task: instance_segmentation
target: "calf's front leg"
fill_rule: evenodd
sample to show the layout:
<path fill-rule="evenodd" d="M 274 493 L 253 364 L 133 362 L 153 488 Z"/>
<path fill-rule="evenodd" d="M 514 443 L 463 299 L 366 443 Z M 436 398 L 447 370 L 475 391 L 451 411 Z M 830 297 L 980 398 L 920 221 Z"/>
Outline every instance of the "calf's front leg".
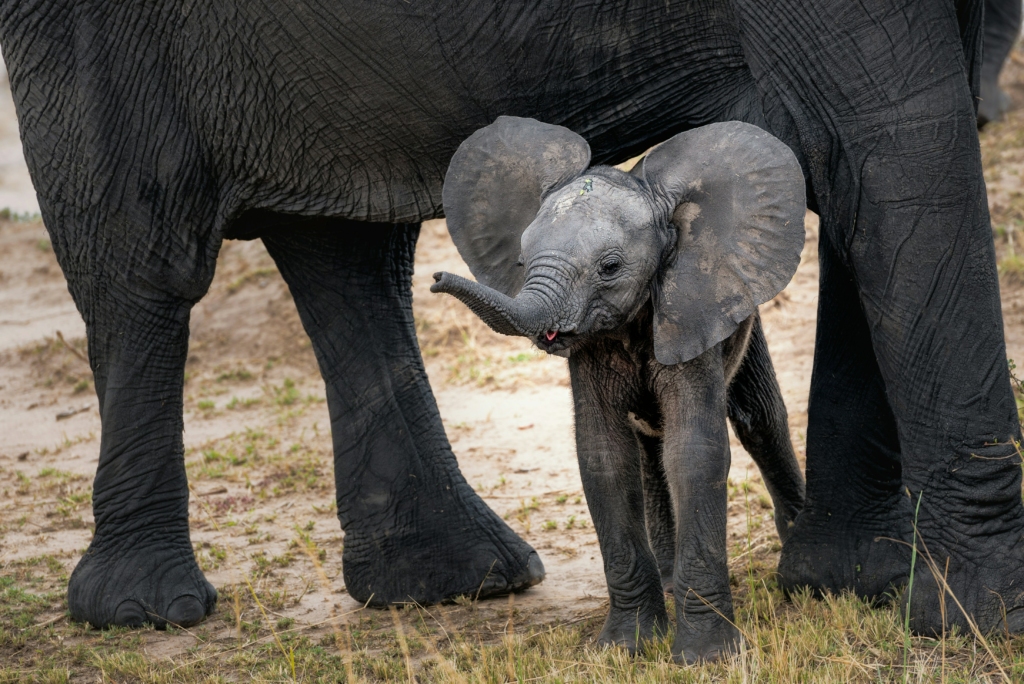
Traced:
<path fill-rule="evenodd" d="M 672 649 L 674 660 L 688 664 L 719 659 L 737 648 L 740 637 L 735 625 L 728 575 L 726 539 L 727 481 L 730 460 L 729 441 L 726 423 L 726 389 L 720 344 L 690 362 L 660 369 L 656 382 L 664 418 L 663 464 L 675 507 L 676 547 L 673 581 L 676 610 L 676 633 Z"/>
<path fill-rule="evenodd" d="M 598 643 L 624 646 L 632 654 L 643 648 L 643 643 L 667 632 L 668 620 L 658 567 L 649 545 L 644 522 L 644 503 L 641 479 L 639 446 L 628 422 L 626 409 L 631 379 L 616 374 L 604 353 L 584 349 L 570 356 L 569 364 L 576 416 L 576 443 L 582 482 L 600 546 L 609 593 L 610 610 Z"/>

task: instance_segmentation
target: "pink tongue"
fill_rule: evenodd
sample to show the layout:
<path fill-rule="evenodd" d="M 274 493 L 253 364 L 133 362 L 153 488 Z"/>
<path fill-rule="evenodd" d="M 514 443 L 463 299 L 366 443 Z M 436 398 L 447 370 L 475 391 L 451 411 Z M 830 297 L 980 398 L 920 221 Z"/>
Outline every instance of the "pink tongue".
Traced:
<path fill-rule="evenodd" d="M 558 333 L 557 331 L 546 331 L 545 336 L 548 342 L 549 342 L 553 341 L 556 337 Z"/>

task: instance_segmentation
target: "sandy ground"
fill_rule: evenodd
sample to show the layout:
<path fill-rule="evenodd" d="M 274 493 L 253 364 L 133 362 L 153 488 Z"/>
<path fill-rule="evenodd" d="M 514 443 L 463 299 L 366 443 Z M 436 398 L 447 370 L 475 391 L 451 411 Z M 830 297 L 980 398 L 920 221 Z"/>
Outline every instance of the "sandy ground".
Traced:
<path fill-rule="evenodd" d="M 0 59 L 0 208 L 6 207 L 18 214 L 35 214 L 39 212 L 39 207 L 33 187 L 26 168 L 21 146 L 13 100 L 10 95 L 8 76 L 5 65 Z"/>
<path fill-rule="evenodd" d="M 223 607 L 247 578 L 277 615 L 308 626 L 320 625 L 331 615 L 354 615 L 361 607 L 344 592 L 339 556 L 343 537 L 334 515 L 329 426 L 323 384 L 288 291 L 260 241 L 224 243 L 211 293 L 194 309 L 185 394 L 185 446 L 192 491 L 190 513 L 197 556 L 210 581 L 221 590 Z M 414 312 L 432 386 L 463 473 L 484 499 L 540 552 L 549 574 L 544 583 L 514 598 L 515 605 L 533 624 L 573 621 L 600 614 L 607 602 L 601 560 L 575 463 L 570 391 L 565 360 L 540 354 L 525 341 L 495 336 L 453 299 L 429 294 L 430 274 L 441 269 L 468 275 L 440 220 L 424 225 L 417 253 Z M 0 221 L 0 516 L 0 564 L 51 554 L 69 574 L 91 538 L 90 484 L 98 453 L 100 424 L 85 351 L 84 326 L 70 298 L 40 221 Z M 762 308 L 764 326 L 789 413 L 793 442 L 802 461 L 817 301 L 817 218 L 809 213 L 803 261 L 788 289 Z M 771 520 L 771 507 L 753 463 L 733 437 L 730 505 L 731 567 L 777 563 L 779 545 Z M 20 152 L 7 83 L 0 90 L 0 205 L 31 213 L 36 207 Z M 1024 289 L 1004 282 L 1009 356 L 1024 359 Z M 156 658 L 178 653 L 195 642 L 189 634 L 148 633 L 146 651 Z M 1008 159 L 992 199 L 1014 207 L 1024 160 Z M 508 611 L 505 599 L 449 608 L 454 620 L 461 611 L 477 610 L 496 617 Z M 209 629 L 231 632 L 234 620 L 209 619 Z M 481 629 L 499 629 L 485 619 Z"/>

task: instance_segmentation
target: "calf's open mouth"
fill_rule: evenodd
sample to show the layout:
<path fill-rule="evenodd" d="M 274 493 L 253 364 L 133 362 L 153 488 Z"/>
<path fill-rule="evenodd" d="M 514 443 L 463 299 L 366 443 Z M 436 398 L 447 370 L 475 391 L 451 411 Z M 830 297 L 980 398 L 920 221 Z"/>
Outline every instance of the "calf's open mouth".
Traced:
<path fill-rule="evenodd" d="M 537 335 L 536 340 L 539 347 L 544 350 L 550 352 L 558 351 L 569 346 L 574 335 L 573 333 L 564 332 L 556 330 L 548 330 Z"/>

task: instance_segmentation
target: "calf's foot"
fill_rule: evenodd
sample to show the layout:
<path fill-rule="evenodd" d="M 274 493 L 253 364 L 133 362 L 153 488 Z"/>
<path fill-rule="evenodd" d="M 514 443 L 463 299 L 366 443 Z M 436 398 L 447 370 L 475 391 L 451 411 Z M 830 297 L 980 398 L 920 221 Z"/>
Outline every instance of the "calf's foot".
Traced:
<path fill-rule="evenodd" d="M 677 631 L 671 650 L 674 663 L 682 665 L 691 665 L 716 662 L 729 657 L 738 652 L 742 637 L 736 627 L 724 619 L 719 618 L 711 625 L 705 625 L 698 629 L 689 628 L 685 625 L 677 625 Z"/>
<path fill-rule="evenodd" d="M 610 611 L 603 628 L 598 638 L 598 644 L 604 646 L 615 646 L 623 648 L 631 655 L 635 655 L 645 650 L 646 644 L 659 639 L 669 633 L 669 621 L 663 600 L 659 605 L 656 601 L 651 605 L 630 609 L 613 607 Z"/>
<path fill-rule="evenodd" d="M 160 630 L 167 626 L 188 627 L 197 624 L 213 612 L 217 599 L 217 593 L 198 567 L 189 540 L 161 540 L 158 533 L 142 536 L 105 540 L 94 539 L 69 579 L 68 602 L 72 619 L 89 623 L 98 628 L 114 626 L 138 627 L 148 622 Z"/>

